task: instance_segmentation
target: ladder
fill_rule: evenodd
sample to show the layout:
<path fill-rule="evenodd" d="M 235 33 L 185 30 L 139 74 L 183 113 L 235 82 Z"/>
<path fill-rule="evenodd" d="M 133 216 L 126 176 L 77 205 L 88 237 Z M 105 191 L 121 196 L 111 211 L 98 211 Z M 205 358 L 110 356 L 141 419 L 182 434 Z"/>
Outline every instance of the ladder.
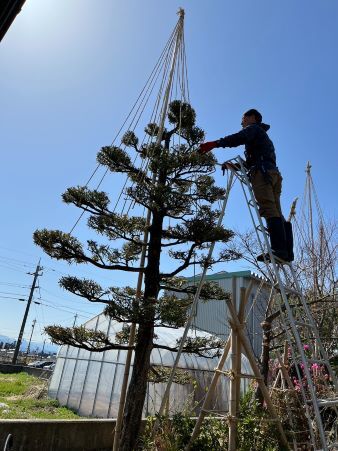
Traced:
<path fill-rule="evenodd" d="M 268 275 L 269 283 L 274 291 L 275 308 L 278 313 L 278 330 L 280 337 L 283 333 L 288 347 L 289 358 L 294 375 L 294 380 L 300 393 L 301 402 L 308 424 L 308 443 L 312 451 L 322 451 L 338 450 L 338 387 L 337 378 L 333 371 L 322 343 L 310 309 L 302 292 L 300 284 L 292 263 L 281 261 L 273 255 L 270 245 L 267 232 L 263 224 L 249 179 L 242 158 L 238 157 L 228 161 L 227 169 L 231 171 L 233 177 L 239 180 L 262 253 L 269 255 L 270 261 L 265 260 Z M 188 451 L 198 435 L 204 417 L 210 412 L 209 401 L 219 378 L 230 348 L 229 341 L 224 349 L 209 389 L 187 449 Z M 228 306 L 235 329 L 238 332 L 245 351 L 247 347 L 246 338 L 241 330 L 243 326 L 240 322 L 231 300 Z M 252 353 L 249 348 L 249 359 L 254 372 L 254 376 L 258 383 L 260 375 L 257 371 L 255 362 L 251 362 L 250 357 Z M 297 450 L 297 439 L 293 436 L 293 444 L 289 443 L 289 447 Z M 279 432 L 284 443 L 283 431 Z M 313 382 L 317 377 L 317 383 Z"/>

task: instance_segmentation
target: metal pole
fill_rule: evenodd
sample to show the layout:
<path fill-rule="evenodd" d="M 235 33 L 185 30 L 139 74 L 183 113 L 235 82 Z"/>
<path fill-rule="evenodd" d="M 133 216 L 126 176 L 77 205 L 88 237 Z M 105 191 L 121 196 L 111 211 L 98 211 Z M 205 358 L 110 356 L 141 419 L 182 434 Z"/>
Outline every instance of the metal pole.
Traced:
<path fill-rule="evenodd" d="M 32 284 L 29 297 L 24 315 L 20 330 L 13 357 L 12 361 L 12 365 L 17 363 L 17 359 L 22 341 L 22 339 L 27 319 L 31 303 L 33 298 L 34 292 L 36 285 L 37 279 L 39 275 L 39 271 L 43 269 L 40 266 L 40 259 L 39 262 L 36 268 L 34 275 L 33 283 Z"/>
<path fill-rule="evenodd" d="M 180 8 L 179 12 L 180 16 L 179 20 L 180 24 L 177 30 L 175 49 L 171 64 L 171 68 L 162 108 L 158 134 L 157 137 L 155 147 L 159 146 L 161 144 L 163 135 L 165 119 L 167 114 L 169 99 L 176 62 L 179 46 L 182 36 L 182 32 L 184 24 L 184 10 Z M 114 438 L 113 451 L 118 451 L 122 426 L 122 422 L 129 376 L 132 356 L 132 349 L 127 350 L 126 362 L 121 390 L 119 406 L 115 429 Z M 143 247 L 140 259 L 140 268 L 145 268 L 145 263 L 149 231 L 148 231 L 151 220 L 151 210 L 149 209 L 147 213 L 146 224 L 143 240 Z M 143 271 L 141 271 L 138 278 L 135 298 L 136 302 L 140 299 L 143 280 Z M 134 345 L 136 333 L 136 324 L 132 322 L 128 343 L 129 348 Z M 153 174 L 152 180 L 153 184 L 156 180 L 156 174 Z"/>
<path fill-rule="evenodd" d="M 317 259 L 314 240 L 313 219 L 312 199 L 311 184 L 311 165 L 309 161 L 308 161 L 306 169 L 307 177 L 308 201 L 308 209 L 310 233 L 310 247 L 312 267 L 313 275 L 312 273 L 313 283 L 313 300 L 316 300 L 318 292 Z M 317 339 L 314 344 L 314 356 L 318 356 Z M 319 310 L 315 306 L 313 309 L 314 313 Z"/>
<path fill-rule="evenodd" d="M 45 343 L 46 343 L 46 339 L 44 339 L 42 350 L 40 355 L 42 359 L 44 353 Z"/>
<path fill-rule="evenodd" d="M 163 415 L 166 403 L 174 377 L 175 373 L 188 333 L 190 327 L 194 316 L 197 304 L 204 281 L 208 268 L 208 262 L 211 259 L 215 245 L 215 242 L 213 242 L 210 247 L 206 261 L 207 262 L 204 266 L 194 298 L 191 308 L 191 311 L 186 323 L 184 332 L 182 337 L 180 343 L 175 359 L 173 367 L 170 375 L 168 381 L 165 392 L 163 396 L 161 406 L 159 411 L 158 416 L 159 417 Z M 232 185 L 234 175 L 231 173 L 228 183 L 227 190 L 225 194 L 217 225 L 220 226 L 222 223 L 227 203 Z M 154 424 L 153 434 L 155 434 L 157 429 L 159 425 L 158 417 Z"/>
<path fill-rule="evenodd" d="M 28 356 L 30 349 L 31 342 L 35 326 L 36 322 L 36 319 L 34 319 L 32 323 L 32 328 L 30 337 L 26 353 L 27 357 Z"/>

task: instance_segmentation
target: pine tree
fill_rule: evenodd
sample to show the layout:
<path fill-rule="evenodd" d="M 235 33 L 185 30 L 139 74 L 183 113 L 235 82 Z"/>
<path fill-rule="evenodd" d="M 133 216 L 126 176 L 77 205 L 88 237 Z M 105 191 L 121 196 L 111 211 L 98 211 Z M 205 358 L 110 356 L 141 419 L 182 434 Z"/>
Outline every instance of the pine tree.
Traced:
<path fill-rule="evenodd" d="M 88 227 L 103 237 L 104 244 L 91 240 L 87 241 L 86 246 L 73 236 L 58 230 L 39 230 L 34 233 L 34 241 L 52 258 L 65 260 L 70 263 L 89 263 L 101 269 L 138 273 L 144 272 L 144 288 L 140 297 L 135 300 L 136 290 L 131 287 L 120 288 L 112 287 L 105 289 L 92 280 L 68 276 L 60 278 L 60 285 L 70 292 L 91 302 L 100 302 L 106 304 L 104 312 L 107 316 L 126 325 L 122 332 L 113 340 L 101 332 L 96 332 L 83 327 L 65 328 L 58 326 L 47 326 L 47 332 L 55 343 L 66 344 L 94 351 L 102 351 L 110 349 L 129 349 L 126 339 L 130 322 L 137 324 L 137 337 L 134 347 L 134 363 L 126 401 L 120 449 L 128 451 L 134 449 L 140 428 L 142 411 L 145 400 L 151 353 L 154 348 L 168 348 L 155 342 L 156 326 L 179 327 L 184 325 L 195 290 L 193 286 L 188 285 L 180 273 L 197 263 L 210 267 L 215 263 L 226 262 L 239 256 L 225 245 L 233 236 L 233 232 L 217 225 L 219 213 L 215 207 L 224 194 L 224 190 L 216 185 L 212 176 L 216 161 L 212 153 L 203 155 L 196 152 L 196 148 L 204 138 L 204 131 L 195 125 L 196 117 L 195 112 L 189 104 L 174 100 L 169 106 L 168 115 L 170 130 L 164 130 L 160 145 L 151 144 L 141 145 L 134 132 L 129 131 L 123 136 L 122 143 L 127 150 L 113 146 L 103 147 L 98 154 L 98 162 L 114 173 L 125 173 L 133 183 L 126 190 L 126 194 L 138 205 L 151 212 L 151 221 L 148 225 L 143 216 L 130 216 L 113 212 L 110 208 L 110 201 L 106 193 L 84 187 L 69 188 L 63 195 L 63 202 L 76 206 L 89 214 Z M 184 351 L 205 356 L 222 345 L 218 340 L 190 340 L 184 345 Z M 205 283 L 201 296 L 207 299 L 224 299 L 225 293 L 214 285 Z M 212 261 L 207 261 L 205 249 L 213 242 L 225 243 Z M 161 263 L 161 256 L 165 251 L 176 266 L 167 272 Z M 145 130 L 148 135 L 155 136 L 158 132 L 158 125 L 149 123 Z M 139 261 L 143 246 L 146 246 L 146 264 L 140 268 Z M 135 153 L 142 157 L 139 165 L 133 164 Z M 148 243 L 143 243 L 144 232 L 148 227 Z M 179 144 L 173 144 L 173 138 L 179 134 Z M 124 243 L 116 250 L 111 243 Z"/>

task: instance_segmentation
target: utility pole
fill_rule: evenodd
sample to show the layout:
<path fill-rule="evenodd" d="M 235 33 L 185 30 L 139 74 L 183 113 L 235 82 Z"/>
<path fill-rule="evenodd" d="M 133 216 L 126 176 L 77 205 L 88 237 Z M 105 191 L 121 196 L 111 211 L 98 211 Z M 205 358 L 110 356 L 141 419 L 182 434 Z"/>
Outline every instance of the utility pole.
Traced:
<path fill-rule="evenodd" d="M 27 357 L 28 356 L 30 349 L 31 342 L 35 326 L 36 322 L 36 319 L 34 319 L 32 323 L 32 329 L 28 345 L 26 353 Z"/>
<path fill-rule="evenodd" d="M 31 303 L 33 298 L 34 292 L 35 289 L 38 276 L 40 276 L 39 271 L 43 269 L 40 265 L 40 259 L 39 262 L 36 268 L 33 281 L 30 292 L 29 297 L 24 315 L 20 330 L 13 357 L 12 361 L 12 365 L 17 363 L 17 359 L 22 341 L 22 339 L 27 319 Z"/>
<path fill-rule="evenodd" d="M 40 355 L 41 357 L 42 358 L 44 354 L 45 345 L 46 341 L 46 339 L 44 339 L 43 344 L 42 350 Z"/>
<path fill-rule="evenodd" d="M 78 316 L 77 312 L 74 317 L 73 328 L 75 327 Z"/>

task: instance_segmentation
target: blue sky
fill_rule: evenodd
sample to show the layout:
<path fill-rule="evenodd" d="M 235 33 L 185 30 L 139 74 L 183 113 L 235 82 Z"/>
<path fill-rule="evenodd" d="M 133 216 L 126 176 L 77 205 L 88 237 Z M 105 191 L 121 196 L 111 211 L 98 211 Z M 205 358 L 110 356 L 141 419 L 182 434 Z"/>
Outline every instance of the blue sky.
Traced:
<path fill-rule="evenodd" d="M 32 319 L 38 319 L 34 340 L 40 340 L 42 327 L 53 322 L 71 326 L 76 311 L 80 314 L 79 321 L 83 321 L 98 311 L 96 307 L 67 295 L 57 287 L 58 276 L 69 272 L 98 277 L 105 285 L 122 284 L 126 279 L 120 274 L 98 274 L 89 267 L 74 269 L 61 262 L 51 261 L 32 243 L 32 234 L 37 227 L 57 228 L 68 232 L 79 215 L 75 209 L 62 204 L 60 194 L 69 186 L 84 184 L 96 165 L 95 156 L 101 146 L 110 144 L 158 58 L 177 20 L 176 12 L 181 5 L 186 11 L 185 33 L 191 103 L 196 110 L 199 125 L 207 131 L 207 139 L 212 140 L 239 130 L 242 112 L 253 106 L 262 112 L 264 121 L 271 124 L 270 135 L 276 147 L 279 166 L 284 176 L 283 205 L 286 214 L 294 197 L 303 195 L 305 180 L 305 166 L 309 159 L 313 165 L 313 177 L 324 214 L 332 219 L 337 213 L 336 199 L 338 158 L 337 97 L 338 64 L 337 55 L 338 30 L 337 25 L 338 3 L 333 1 L 289 0 L 282 2 L 241 0 L 236 2 L 213 0 L 209 2 L 198 0 L 170 1 L 140 0 L 72 0 L 28 0 L 0 45 L 1 133 L 0 137 L 2 161 L 1 166 L 2 231 L 0 242 L 0 300 L 2 307 L 0 321 L 0 334 L 16 336 L 25 306 L 15 298 L 27 296 L 32 277 L 26 273 L 33 270 L 40 256 L 45 269 L 40 281 L 42 305 L 33 305 L 25 335 L 29 335 Z M 228 227 L 248 228 L 250 224 L 243 199 L 235 189 L 225 221 Z M 215 153 L 221 162 L 238 154 L 242 151 L 217 149 Z M 113 175 L 105 179 L 105 187 L 118 191 L 120 187 Z M 245 269 L 245 264 L 240 262 L 220 270 Z M 85 237 L 85 226 L 81 223 L 77 231 L 79 237 Z M 217 179 L 221 184 L 223 179 L 217 174 Z"/>

